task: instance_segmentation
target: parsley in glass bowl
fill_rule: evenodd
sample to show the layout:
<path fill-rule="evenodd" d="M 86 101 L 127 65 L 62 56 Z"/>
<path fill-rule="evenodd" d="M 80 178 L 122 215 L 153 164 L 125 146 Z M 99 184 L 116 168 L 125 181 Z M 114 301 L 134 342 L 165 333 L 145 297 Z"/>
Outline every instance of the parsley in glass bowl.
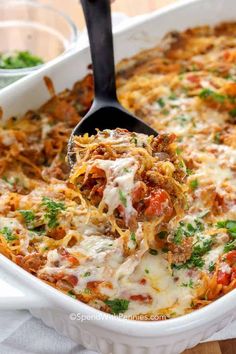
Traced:
<path fill-rule="evenodd" d="M 64 53 L 74 47 L 78 37 L 77 29 L 75 25 L 69 17 L 53 8 L 30 0 L 9 0 L 0 2 L 0 89 L 33 72 L 43 65 Z"/>

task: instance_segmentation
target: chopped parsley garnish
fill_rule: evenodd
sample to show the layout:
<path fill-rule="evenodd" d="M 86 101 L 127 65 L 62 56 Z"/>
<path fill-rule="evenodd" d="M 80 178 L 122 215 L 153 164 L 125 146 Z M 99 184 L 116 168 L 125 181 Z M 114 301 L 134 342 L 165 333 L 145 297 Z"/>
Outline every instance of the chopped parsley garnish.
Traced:
<path fill-rule="evenodd" d="M 173 91 L 168 98 L 171 100 L 176 100 L 177 98 L 177 96 Z"/>
<path fill-rule="evenodd" d="M 236 108 L 235 108 L 230 111 L 229 112 L 230 116 L 234 118 L 236 117 Z"/>
<path fill-rule="evenodd" d="M 130 171 L 131 170 L 125 167 L 123 171 L 126 173 L 129 173 Z"/>
<path fill-rule="evenodd" d="M 151 249 L 150 247 L 149 252 L 151 255 L 157 255 L 158 253 L 158 251 L 154 249 Z"/>
<path fill-rule="evenodd" d="M 214 136 L 213 141 L 215 144 L 220 144 L 221 143 L 220 132 L 216 132 Z"/>
<path fill-rule="evenodd" d="M 167 116 L 169 114 L 169 110 L 168 109 L 164 109 L 160 112 L 164 115 Z"/>
<path fill-rule="evenodd" d="M 195 247 L 193 249 L 192 255 L 188 261 L 182 264 L 172 264 L 172 268 L 179 269 L 186 269 L 197 268 L 201 268 L 204 266 L 205 262 L 202 258 L 205 254 L 209 252 L 211 248 L 213 242 L 212 239 L 207 239 L 203 241 L 202 245 L 195 245 Z"/>
<path fill-rule="evenodd" d="M 176 153 L 177 155 L 181 155 L 182 152 L 180 148 L 177 147 L 176 149 Z"/>
<path fill-rule="evenodd" d="M 84 273 L 83 277 L 88 277 L 92 274 L 90 273 L 92 272 L 88 271 Z"/>
<path fill-rule="evenodd" d="M 120 313 L 125 313 L 123 312 L 127 311 L 129 305 L 129 301 L 125 299 L 116 299 L 112 300 L 106 300 L 104 301 L 107 306 L 109 306 L 110 310 L 111 310 L 112 314 L 117 315 Z"/>
<path fill-rule="evenodd" d="M 148 274 L 149 274 L 149 270 L 147 269 L 145 269 L 145 273 Z"/>
<path fill-rule="evenodd" d="M 33 67 L 44 63 L 44 61 L 39 57 L 31 54 L 30 52 L 26 51 L 18 51 L 20 52 L 15 52 L 7 54 L 0 54 L 0 69 L 17 69 L 22 68 Z"/>
<path fill-rule="evenodd" d="M 45 215 L 45 218 L 48 222 L 48 227 L 50 228 L 54 228 L 58 226 L 59 224 L 57 218 L 58 218 L 58 214 L 66 209 L 65 204 L 61 202 L 57 202 L 47 197 L 43 197 L 43 200 L 42 205 L 46 207 L 47 211 Z"/>
<path fill-rule="evenodd" d="M 183 127 L 184 125 L 192 120 L 192 117 L 191 116 L 183 115 L 179 115 L 181 116 L 176 116 L 174 119 L 178 121 Z"/>
<path fill-rule="evenodd" d="M 212 239 L 207 239 L 203 241 L 202 245 L 197 245 L 193 248 L 193 252 L 192 255 L 198 256 L 202 256 L 208 252 L 210 251 L 213 241 Z"/>
<path fill-rule="evenodd" d="M 209 264 L 208 268 L 209 272 L 213 272 L 215 269 L 215 264 L 212 260 Z"/>
<path fill-rule="evenodd" d="M 181 243 L 183 239 L 183 230 L 181 226 L 179 226 L 176 231 L 174 235 L 174 236 L 173 240 L 175 244 L 181 244 Z"/>
<path fill-rule="evenodd" d="M 224 253 L 227 253 L 235 249 L 236 247 L 236 240 L 232 240 L 234 241 L 231 241 L 225 244 L 224 249 Z"/>
<path fill-rule="evenodd" d="M 198 188 L 199 184 L 197 179 L 190 181 L 190 186 L 192 190 L 194 190 Z"/>
<path fill-rule="evenodd" d="M 160 239 L 162 239 L 166 238 L 167 234 L 168 234 L 167 231 L 162 231 L 158 233 L 159 240 Z"/>
<path fill-rule="evenodd" d="M 21 210 L 19 211 L 23 217 L 25 221 L 28 226 L 32 225 L 32 224 L 35 219 L 35 215 L 33 211 L 29 210 Z"/>
<path fill-rule="evenodd" d="M 193 173 L 191 169 L 187 168 L 186 167 L 186 172 L 188 176 L 192 174 Z"/>
<path fill-rule="evenodd" d="M 236 220 L 228 220 L 224 221 L 221 221 L 217 222 L 217 227 L 220 228 L 226 228 L 229 234 L 232 238 L 236 238 Z"/>
<path fill-rule="evenodd" d="M 231 239 L 228 243 L 225 244 L 224 248 L 224 252 L 226 253 L 235 249 L 236 247 L 236 220 L 224 220 L 226 221 L 221 221 L 217 222 L 217 227 L 219 228 L 223 228 L 227 229 L 227 231 Z"/>
<path fill-rule="evenodd" d="M 17 177 L 11 177 L 11 179 L 9 179 L 5 176 L 3 176 L 2 179 L 3 180 L 7 183 L 12 186 L 14 186 L 15 183 L 16 185 L 19 181 L 19 178 Z"/>
<path fill-rule="evenodd" d="M 92 293 L 91 289 L 87 288 L 86 287 L 83 291 L 85 294 L 90 295 Z"/>
<path fill-rule="evenodd" d="M 134 242 L 136 242 L 136 236 L 134 232 L 132 232 L 130 236 L 130 239 Z"/>
<path fill-rule="evenodd" d="M 125 193 L 121 190 L 119 188 L 119 197 L 122 204 L 126 207 L 127 207 L 127 199 Z"/>
<path fill-rule="evenodd" d="M 15 235 L 14 235 L 10 229 L 11 228 L 5 227 L 4 228 L 0 230 L 0 232 L 4 237 L 7 242 L 11 242 L 16 240 L 19 238 Z"/>
<path fill-rule="evenodd" d="M 72 292 L 74 291 L 71 291 L 71 290 L 67 292 L 68 295 L 73 298 L 76 299 L 76 295 Z"/>
<path fill-rule="evenodd" d="M 174 234 L 173 240 L 175 244 L 181 244 L 182 241 L 184 237 L 189 237 L 193 236 L 196 232 L 202 231 L 204 229 L 204 225 L 203 224 L 200 220 L 196 218 L 194 221 L 194 224 L 186 223 L 182 222 L 184 221 L 179 222 L 179 225 Z"/>
<path fill-rule="evenodd" d="M 163 99 L 164 98 L 159 98 L 157 101 L 159 105 L 161 108 L 165 107 L 165 103 Z"/>
<path fill-rule="evenodd" d="M 181 286 L 184 287 L 188 287 L 193 288 L 194 286 L 193 280 L 191 278 L 188 283 L 182 283 Z"/>
<path fill-rule="evenodd" d="M 133 135 L 131 139 L 130 138 L 130 142 L 135 144 L 136 147 L 138 143 L 138 141 L 136 135 Z"/>
<path fill-rule="evenodd" d="M 224 103 L 228 96 L 223 95 L 216 92 L 210 89 L 206 88 L 199 93 L 199 97 L 202 99 L 205 99 L 210 98 L 214 100 L 216 102 L 220 103 Z"/>

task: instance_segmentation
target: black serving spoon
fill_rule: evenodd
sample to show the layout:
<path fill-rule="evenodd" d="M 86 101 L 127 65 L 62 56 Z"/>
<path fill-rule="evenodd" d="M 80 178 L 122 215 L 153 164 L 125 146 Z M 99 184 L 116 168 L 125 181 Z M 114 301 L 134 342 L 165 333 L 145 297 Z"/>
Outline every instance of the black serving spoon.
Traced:
<path fill-rule="evenodd" d="M 142 121 L 128 112 L 125 108 L 121 106 L 117 99 L 116 90 L 114 60 L 111 18 L 110 0 L 81 0 L 82 5 L 88 31 L 93 69 L 95 97 L 92 105 L 89 111 L 74 129 L 70 138 L 68 149 L 68 158 L 72 167 L 74 162 L 73 145 L 73 137 L 76 135 L 83 135 L 84 133 L 93 134 L 96 132 L 96 127 L 100 130 L 108 129 L 123 128 L 133 132 L 142 133 L 149 135 L 157 135 L 157 132 Z"/>

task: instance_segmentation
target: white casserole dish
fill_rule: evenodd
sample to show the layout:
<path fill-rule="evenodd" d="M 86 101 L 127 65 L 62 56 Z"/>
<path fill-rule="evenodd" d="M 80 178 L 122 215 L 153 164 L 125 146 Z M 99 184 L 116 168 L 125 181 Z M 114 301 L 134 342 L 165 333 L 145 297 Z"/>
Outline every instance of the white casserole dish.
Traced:
<path fill-rule="evenodd" d="M 0 309 L 30 309 L 31 313 L 40 318 L 48 325 L 65 335 L 82 344 L 87 348 L 95 350 L 105 354 L 111 353 L 116 354 L 176 354 L 197 344 L 225 326 L 233 320 L 236 307 L 236 290 L 233 291 L 205 308 L 179 318 L 158 322 L 146 322 L 130 321 L 105 314 L 65 295 L 32 276 L 8 260 L 0 254 Z M 125 26 L 121 25 L 115 32 L 115 49 L 117 61 L 157 44 L 160 39 L 171 30 L 183 30 L 189 27 L 207 24 L 213 25 L 225 21 L 236 20 L 236 0 L 192 0 L 190 1 L 182 1 Z M 19 115 L 30 109 L 37 108 L 48 99 L 49 95 L 43 81 L 43 76 L 49 76 L 53 81 L 57 92 L 72 87 L 73 83 L 85 75 L 87 66 L 90 62 L 88 45 L 84 44 L 77 51 L 51 63 L 50 65 L 36 73 L 27 77 L 0 92 L 0 105 L 3 109 L 4 118 L 14 115 Z M 82 321 L 75 315 L 69 315 L 72 313 L 87 316 L 87 320 Z"/>

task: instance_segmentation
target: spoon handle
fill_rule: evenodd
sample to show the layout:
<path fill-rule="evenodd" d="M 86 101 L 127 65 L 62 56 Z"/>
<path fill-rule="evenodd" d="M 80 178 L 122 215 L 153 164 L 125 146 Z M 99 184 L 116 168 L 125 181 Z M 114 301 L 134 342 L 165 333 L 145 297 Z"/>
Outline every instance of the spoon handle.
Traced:
<path fill-rule="evenodd" d="M 93 68 L 95 92 L 95 101 L 99 100 L 105 103 L 108 101 L 116 101 L 117 99 L 116 93 L 115 74 L 114 62 L 113 43 L 111 17 L 110 0 L 81 0 L 82 5 L 88 31 Z"/>

